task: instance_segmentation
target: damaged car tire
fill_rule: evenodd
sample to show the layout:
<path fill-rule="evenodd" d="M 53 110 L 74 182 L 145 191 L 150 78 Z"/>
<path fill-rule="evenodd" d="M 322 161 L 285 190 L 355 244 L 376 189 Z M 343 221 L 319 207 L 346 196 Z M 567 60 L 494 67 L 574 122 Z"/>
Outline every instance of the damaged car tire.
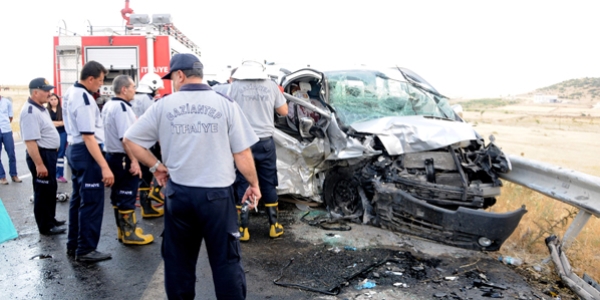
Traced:
<path fill-rule="evenodd" d="M 351 168 L 335 168 L 326 175 L 323 186 L 323 198 L 332 217 L 336 219 L 350 219 L 361 218 L 363 214 L 363 207 L 360 194 L 360 181 L 355 175 L 355 170 Z"/>

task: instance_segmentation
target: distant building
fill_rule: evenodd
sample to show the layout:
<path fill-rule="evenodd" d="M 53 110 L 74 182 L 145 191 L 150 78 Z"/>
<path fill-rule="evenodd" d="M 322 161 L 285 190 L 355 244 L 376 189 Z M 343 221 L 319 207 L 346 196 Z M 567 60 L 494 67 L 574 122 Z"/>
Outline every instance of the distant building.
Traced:
<path fill-rule="evenodd" d="M 536 94 L 535 96 L 534 94 L 533 101 L 535 103 L 556 103 L 560 102 L 557 95 L 548 95 Z"/>

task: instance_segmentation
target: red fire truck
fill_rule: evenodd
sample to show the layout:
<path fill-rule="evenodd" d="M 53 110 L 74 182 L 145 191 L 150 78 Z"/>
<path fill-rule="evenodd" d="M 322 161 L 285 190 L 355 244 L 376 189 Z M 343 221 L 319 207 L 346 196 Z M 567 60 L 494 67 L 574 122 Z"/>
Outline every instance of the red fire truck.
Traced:
<path fill-rule="evenodd" d="M 125 26 L 120 27 L 96 27 L 88 26 L 88 35 L 79 35 L 68 32 L 63 28 L 59 28 L 59 34 L 54 37 L 54 82 L 56 94 L 61 95 L 78 80 L 83 64 L 91 60 L 99 61 L 109 72 L 105 79 L 105 85 L 101 86 L 99 104 L 108 100 L 113 94 L 111 88 L 112 80 L 117 76 L 123 74 L 130 75 L 136 83 L 146 74 L 153 72 L 161 76 L 168 74 L 170 58 L 177 53 L 192 53 L 200 57 L 200 48 L 173 25 L 170 14 L 155 14 L 151 16 L 144 14 L 133 14 L 133 10 L 129 6 L 129 0 L 125 0 L 125 8 L 121 10 L 121 15 L 127 22 Z M 172 88 L 169 81 L 160 92 L 160 94 L 172 93 Z"/>

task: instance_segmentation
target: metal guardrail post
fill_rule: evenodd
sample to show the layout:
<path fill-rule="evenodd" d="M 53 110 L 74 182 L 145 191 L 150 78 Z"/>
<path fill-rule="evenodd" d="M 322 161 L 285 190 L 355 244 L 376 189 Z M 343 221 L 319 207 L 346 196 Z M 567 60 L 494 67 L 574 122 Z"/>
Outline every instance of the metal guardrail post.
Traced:
<path fill-rule="evenodd" d="M 580 278 L 573 272 L 567 257 L 562 249 L 560 248 L 558 238 L 555 236 L 551 236 L 546 239 L 546 244 L 549 250 L 557 272 L 562 281 L 574 292 L 583 299 L 588 300 L 595 300 L 600 299 L 600 291 Z"/>
<path fill-rule="evenodd" d="M 575 218 L 570 225 L 565 233 L 561 244 L 561 248 L 566 249 L 570 246 L 575 238 L 583 228 L 588 221 L 592 215 L 588 212 L 584 210 L 580 210 Z"/>

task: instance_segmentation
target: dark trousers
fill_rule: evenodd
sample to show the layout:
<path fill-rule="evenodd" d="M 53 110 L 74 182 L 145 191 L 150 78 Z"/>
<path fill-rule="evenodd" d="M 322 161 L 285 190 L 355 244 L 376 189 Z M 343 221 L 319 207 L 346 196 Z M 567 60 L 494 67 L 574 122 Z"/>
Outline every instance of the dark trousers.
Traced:
<path fill-rule="evenodd" d="M 58 150 L 57 162 L 56 171 L 56 177 L 62 177 L 64 174 L 64 160 L 67 144 L 67 136 L 66 132 L 59 132 L 60 140 L 60 146 Z"/>
<path fill-rule="evenodd" d="M 26 151 L 26 161 L 33 178 L 34 202 L 34 215 L 38 228 L 41 233 L 45 233 L 53 227 L 55 226 L 56 196 L 57 188 L 56 173 L 57 149 L 48 149 L 38 148 L 40 156 L 44 165 L 48 171 L 48 176 L 41 178 L 37 176 L 37 170 L 34 162 Z"/>
<path fill-rule="evenodd" d="M 168 299 L 193 299 L 195 295 L 196 272 L 196 266 L 200 248 L 204 239 L 206 243 L 206 247 L 212 271 L 217 299 L 246 299 L 246 285 L 245 274 L 241 264 L 239 234 L 237 222 L 237 215 L 232 187 L 218 188 L 202 188 L 182 186 L 169 181 L 166 188 L 166 194 L 162 251 L 165 268 L 165 286 Z"/>
<path fill-rule="evenodd" d="M 14 147 L 13 131 L 9 132 L 0 132 L 0 154 L 2 150 L 2 145 L 4 145 L 5 150 L 6 150 L 9 162 L 9 176 L 17 176 L 16 159 Z M 6 177 L 5 171 L 1 161 L 1 155 L 0 157 L 0 179 Z"/>
<path fill-rule="evenodd" d="M 276 203 L 278 199 L 276 188 L 278 184 L 276 160 L 277 161 L 275 145 L 273 138 L 269 138 L 265 140 L 261 140 L 252 146 L 251 149 L 259 181 L 259 185 L 262 196 L 261 202 L 268 204 Z M 239 170 L 236 170 L 236 181 L 234 185 L 236 190 L 236 203 L 240 202 L 249 184 Z"/>
<path fill-rule="evenodd" d="M 69 250 L 76 250 L 76 256 L 84 255 L 96 249 L 99 241 L 103 214 L 104 202 L 104 185 L 102 181 L 102 175 L 100 167 L 93 158 L 87 149 L 84 143 L 80 143 L 71 145 L 67 148 L 67 158 L 73 174 L 72 186 L 73 190 L 69 210 L 69 222 L 67 248 Z"/>
<path fill-rule="evenodd" d="M 142 188 L 146 188 L 150 187 L 153 179 L 153 174 L 150 172 L 148 167 L 140 163 L 140 167 L 142 172 L 142 178 L 139 182 L 139 186 Z M 162 160 L 161 150 L 160 145 L 157 143 L 149 149 L 157 159 Z"/>
<path fill-rule="evenodd" d="M 110 199 L 113 206 L 117 206 L 119 210 L 134 210 L 135 206 L 137 189 L 139 184 L 139 176 L 133 176 L 129 171 L 131 167 L 131 161 L 125 153 L 106 153 L 105 157 L 114 176 L 114 183 L 111 189 Z"/>

